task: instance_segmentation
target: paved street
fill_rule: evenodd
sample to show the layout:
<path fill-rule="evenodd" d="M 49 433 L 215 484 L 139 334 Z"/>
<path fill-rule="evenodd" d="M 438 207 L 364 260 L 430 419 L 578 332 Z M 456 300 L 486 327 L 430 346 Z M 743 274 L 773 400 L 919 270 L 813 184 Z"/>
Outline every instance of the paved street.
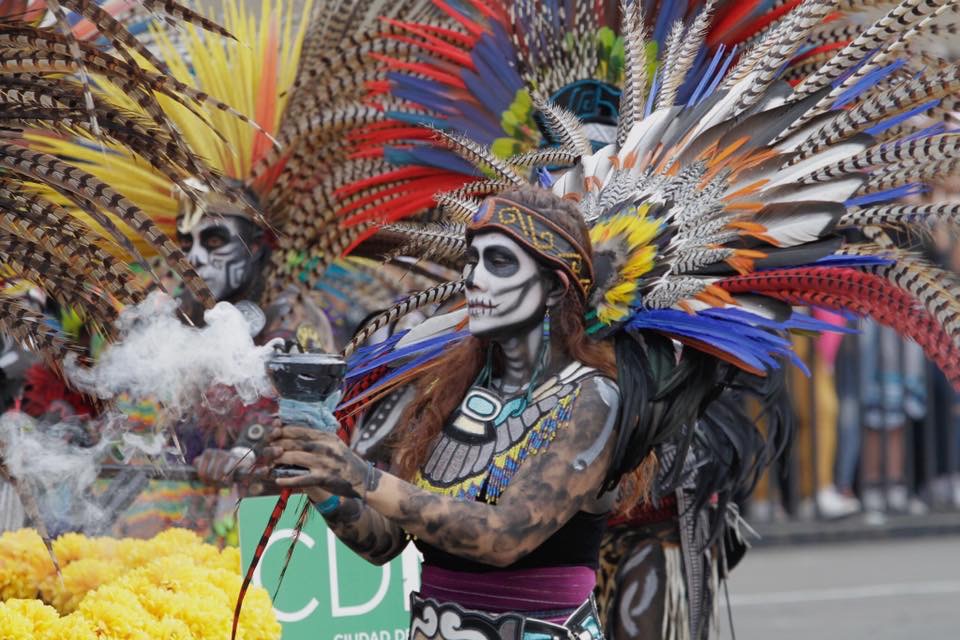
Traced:
<path fill-rule="evenodd" d="M 730 592 L 737 640 L 955 640 L 960 638 L 960 536 L 917 538 L 856 543 L 771 547 L 752 550 L 730 580 Z M 725 608 L 721 611 L 723 638 L 730 638 Z"/>

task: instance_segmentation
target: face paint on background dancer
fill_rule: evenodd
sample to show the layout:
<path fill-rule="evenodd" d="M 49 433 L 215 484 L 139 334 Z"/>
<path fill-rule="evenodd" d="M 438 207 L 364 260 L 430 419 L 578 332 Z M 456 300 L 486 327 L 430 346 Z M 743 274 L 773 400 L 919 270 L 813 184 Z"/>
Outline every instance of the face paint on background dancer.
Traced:
<path fill-rule="evenodd" d="M 207 284 L 214 296 L 219 300 L 227 298 L 240 289 L 248 279 L 254 260 L 250 247 L 243 235 L 242 220 L 234 216 L 225 215 L 216 217 L 205 217 L 192 227 L 189 232 L 178 231 L 177 235 L 181 248 L 187 255 L 188 260 Z"/>

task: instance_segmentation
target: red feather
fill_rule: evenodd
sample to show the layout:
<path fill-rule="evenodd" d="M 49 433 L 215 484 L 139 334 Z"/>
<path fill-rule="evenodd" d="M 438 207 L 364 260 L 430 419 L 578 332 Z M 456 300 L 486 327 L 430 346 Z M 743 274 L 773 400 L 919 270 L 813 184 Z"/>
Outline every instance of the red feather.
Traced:
<path fill-rule="evenodd" d="M 862 315 L 869 316 L 881 323 L 914 340 L 945 374 L 955 388 L 960 389 L 960 352 L 954 340 L 937 320 L 912 295 L 880 276 L 850 268 L 829 268 L 820 267 L 776 270 L 735 277 L 716 283 L 732 293 L 760 293 L 792 304 L 850 310 Z"/>
<path fill-rule="evenodd" d="M 433 65 L 425 63 L 415 63 L 405 62 L 380 54 L 376 54 L 370 53 L 370 57 L 378 60 L 382 62 L 392 69 L 397 69 L 409 71 L 415 74 L 421 74 L 438 82 L 461 89 L 466 89 L 466 85 L 462 79 L 450 73 L 445 72 Z"/>
<path fill-rule="evenodd" d="M 436 34 L 446 40 L 456 42 L 465 47 L 470 48 L 475 47 L 476 39 L 451 29 L 446 28 L 433 25 L 407 22 L 389 18 L 381 18 L 389 23 L 409 30 L 416 33 L 421 32 Z"/>
<path fill-rule="evenodd" d="M 271 536 L 287 504 L 292 493 L 292 489 L 282 489 L 265 528 L 258 543 L 253 556 L 246 572 L 239 592 L 232 623 L 231 640 L 235 640 L 243 602 L 245 595 L 252 581 L 255 570 L 260 561 Z"/>
<path fill-rule="evenodd" d="M 791 0 L 770 11 L 759 16 L 742 27 L 735 30 L 726 37 L 721 40 L 727 44 L 735 44 L 747 39 L 759 33 L 771 24 L 794 9 L 800 4 L 801 0 Z"/>
<path fill-rule="evenodd" d="M 260 562 L 267 544 L 292 495 L 292 489 L 283 489 L 280 494 L 261 536 L 246 572 L 239 592 L 233 619 L 231 640 L 235 640 L 243 601 L 256 569 Z M 388 368 L 384 366 L 374 370 L 348 387 L 341 402 L 343 404 L 361 394 L 387 373 Z M 295 544 L 306 521 L 310 505 L 309 500 L 301 512 L 277 585 L 278 591 L 289 564 Z M 337 435 L 348 444 L 357 420 L 354 410 L 348 412 L 340 411 L 334 412 L 341 424 Z"/>
<path fill-rule="evenodd" d="M 729 3 L 730 9 L 723 16 L 716 20 L 708 35 L 706 43 L 708 47 L 713 47 L 721 43 L 734 44 L 735 42 L 728 31 L 745 19 L 759 6 L 761 0 L 746 0 L 741 2 Z"/>
<path fill-rule="evenodd" d="M 791 304 L 812 305 L 837 309 L 847 309 L 872 318 L 881 324 L 891 327 L 901 335 L 912 339 L 922 348 L 924 352 L 941 370 L 956 390 L 960 390 L 960 351 L 954 341 L 932 315 L 923 309 L 918 309 L 912 297 L 907 305 L 899 304 L 891 298 L 868 301 L 856 300 L 839 296 L 814 292 L 780 292 L 770 295 Z"/>
<path fill-rule="evenodd" d="M 393 35 L 389 37 L 394 40 L 407 43 L 435 53 L 440 56 L 462 67 L 470 69 L 472 71 L 476 71 L 475 66 L 469 54 L 437 38 L 421 33 L 421 37 L 427 41 L 422 41 L 408 36 L 398 35 Z"/>

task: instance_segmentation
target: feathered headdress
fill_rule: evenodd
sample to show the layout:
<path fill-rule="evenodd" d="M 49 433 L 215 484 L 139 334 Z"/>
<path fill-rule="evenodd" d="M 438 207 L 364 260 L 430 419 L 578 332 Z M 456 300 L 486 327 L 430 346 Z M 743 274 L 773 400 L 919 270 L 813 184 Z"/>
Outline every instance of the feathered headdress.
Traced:
<path fill-rule="evenodd" d="M 148 285 L 126 266 L 131 263 L 152 275 L 151 255 L 161 257 L 199 301 L 213 302 L 206 286 L 171 239 L 155 199 L 145 198 L 160 175 L 169 183 L 187 186 L 193 178 L 206 190 L 228 192 L 222 179 L 186 140 L 164 110 L 197 110 L 199 105 L 220 104 L 178 78 L 103 6 L 75 0 L 5 2 L 0 17 L 0 210 L 0 258 L 16 277 L 33 282 L 64 307 L 75 309 L 108 334 L 118 306 L 142 300 Z M 79 347 L 13 299 L 1 297 L 0 325 L 6 332 L 36 349 L 54 363 Z M 229 32 L 175 2 L 146 1 L 141 4 L 158 15 L 228 38 Z M 71 155 L 60 154 L 55 138 L 36 137 L 42 133 L 88 140 L 70 146 Z M 136 157 L 125 165 L 125 175 L 97 175 L 96 168 Z M 136 187 L 118 192 L 115 181 Z"/>
<path fill-rule="evenodd" d="M 3 278 L 30 282 L 67 309 L 75 309 L 108 334 L 119 306 L 142 300 L 149 286 L 138 280 L 130 262 L 152 274 L 148 255 L 156 255 L 177 273 L 198 301 L 213 302 L 207 287 L 157 221 L 141 206 L 92 173 L 82 154 L 94 155 L 100 160 L 137 155 L 141 164 L 129 168 L 139 176 L 158 174 L 179 185 L 194 177 L 205 190 L 226 191 L 224 184 L 166 116 L 161 101 L 191 109 L 213 100 L 170 75 L 167 68 L 108 9 L 88 0 L 11 0 L 0 5 L 0 260 L 3 264 Z M 71 353 L 82 351 L 79 344 L 47 322 L 41 314 L 5 289 L 0 298 L 0 330 L 46 357 L 55 366 Z M 173 0 L 142 0 L 141 5 L 158 15 L 228 37 L 230 33 Z M 76 146 L 78 156 L 58 157 L 28 144 L 23 135 L 26 130 L 87 138 L 90 147 Z M 0 476 L 14 483 L 32 521 L 53 555 L 52 547 L 29 487 L 19 487 L 0 462 Z M 122 102 L 106 98 L 112 93 L 123 98 Z"/>
<path fill-rule="evenodd" d="M 403 23 L 407 40 L 419 44 L 418 66 L 397 57 L 384 64 L 417 73 L 393 73 L 386 88 L 418 108 L 391 112 L 394 137 L 370 141 L 387 157 L 404 144 L 407 166 L 437 166 L 424 160 L 448 149 L 474 166 L 462 187 L 434 196 L 447 212 L 448 235 L 455 235 L 478 211 L 479 198 L 535 177 L 560 196 L 577 200 L 594 242 L 596 285 L 591 295 L 590 329 L 597 334 L 652 330 L 758 375 L 777 365 L 777 358 L 792 357 L 788 344 L 770 330 L 815 327 L 808 319 L 792 315 L 791 305 L 812 304 L 877 315 L 920 343 L 956 384 L 954 357 L 934 345 L 957 345 L 955 314 L 960 306 L 931 265 L 874 239 L 843 240 L 849 230 L 900 228 L 956 213 L 952 205 L 892 205 L 954 167 L 958 141 L 941 127 L 913 126 L 912 115 L 937 116 L 959 89 L 954 66 L 913 49 L 918 35 L 938 33 L 953 23 L 956 3 L 909 0 L 890 7 L 858 32 L 855 2 L 841 12 L 831 2 L 807 0 L 757 16 L 753 3 L 664 4 L 647 21 L 638 3 L 624 3 L 619 37 L 600 25 L 604 14 L 585 7 L 576 17 L 549 3 L 519 2 L 502 11 L 476 1 L 444 6 L 470 37 L 441 36 L 432 26 Z M 396 191 L 396 171 L 363 181 L 363 189 L 377 189 L 401 209 L 412 184 Z M 399 129 L 404 119 L 430 122 L 441 146 Z M 411 235 L 437 229 L 432 225 L 386 225 L 387 232 Z M 417 255 L 430 257 L 431 242 L 415 244 Z M 527 126 L 516 116 L 518 104 L 528 108 Z M 598 121 L 606 127 L 607 141 L 596 136 Z M 498 124 L 490 117 L 506 104 Z M 503 133 L 515 131 L 509 150 Z M 822 60 L 810 75 L 810 59 Z M 473 109 L 486 117 L 467 120 Z M 369 217 L 370 208 L 351 215 Z"/>
<path fill-rule="evenodd" d="M 271 228 L 280 224 L 276 207 L 263 210 L 238 202 L 237 188 L 246 189 L 254 202 L 267 193 L 276 177 L 278 166 L 268 166 L 253 178 L 253 170 L 273 148 L 296 72 L 312 2 L 305 3 L 300 14 L 293 15 L 283 2 L 263 1 L 260 20 L 233 0 L 224 1 L 224 26 L 234 37 L 228 39 L 217 33 L 206 33 L 190 24 L 176 41 L 153 22 L 148 27 L 156 54 L 147 59 L 154 65 L 165 70 L 174 81 L 194 88 L 186 104 L 159 95 L 162 116 L 180 133 L 182 143 L 202 151 L 207 165 L 188 180 L 159 170 L 138 151 L 107 143 L 108 154 L 87 140 L 76 138 L 29 136 L 32 147 L 60 156 L 82 160 L 86 169 L 115 188 L 152 215 L 167 233 L 173 233 L 173 224 L 179 214 L 181 230 L 188 231 L 206 211 L 215 214 L 227 210 L 234 214 L 249 216 Z M 102 100 L 132 113 L 144 116 L 144 110 L 118 86 L 108 84 L 101 89 Z M 209 177 L 206 172 L 228 181 L 228 190 L 207 188 L 197 180 Z"/>

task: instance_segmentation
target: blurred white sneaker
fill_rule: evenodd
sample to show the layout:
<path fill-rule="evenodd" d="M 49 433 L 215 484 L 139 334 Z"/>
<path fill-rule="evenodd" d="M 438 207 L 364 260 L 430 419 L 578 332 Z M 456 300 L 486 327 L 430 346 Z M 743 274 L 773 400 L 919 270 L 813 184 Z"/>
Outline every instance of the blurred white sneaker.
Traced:
<path fill-rule="evenodd" d="M 882 526 L 886 524 L 888 520 L 887 516 L 884 512 L 877 510 L 865 510 L 863 516 L 863 520 L 866 525 L 876 527 Z"/>
<path fill-rule="evenodd" d="M 910 502 L 910 497 L 906 486 L 897 484 L 890 486 L 887 491 L 887 504 L 890 511 L 897 513 L 905 513 L 909 510 Z"/>
<path fill-rule="evenodd" d="M 841 494 L 832 484 L 818 491 L 817 496 L 817 505 L 821 516 L 829 519 L 842 518 L 858 512 L 861 507 L 860 502 L 855 498 Z"/>
<path fill-rule="evenodd" d="M 862 501 L 864 510 L 868 512 L 878 512 L 883 513 L 886 509 L 886 504 L 882 490 L 876 487 L 866 488 L 863 492 Z"/>

